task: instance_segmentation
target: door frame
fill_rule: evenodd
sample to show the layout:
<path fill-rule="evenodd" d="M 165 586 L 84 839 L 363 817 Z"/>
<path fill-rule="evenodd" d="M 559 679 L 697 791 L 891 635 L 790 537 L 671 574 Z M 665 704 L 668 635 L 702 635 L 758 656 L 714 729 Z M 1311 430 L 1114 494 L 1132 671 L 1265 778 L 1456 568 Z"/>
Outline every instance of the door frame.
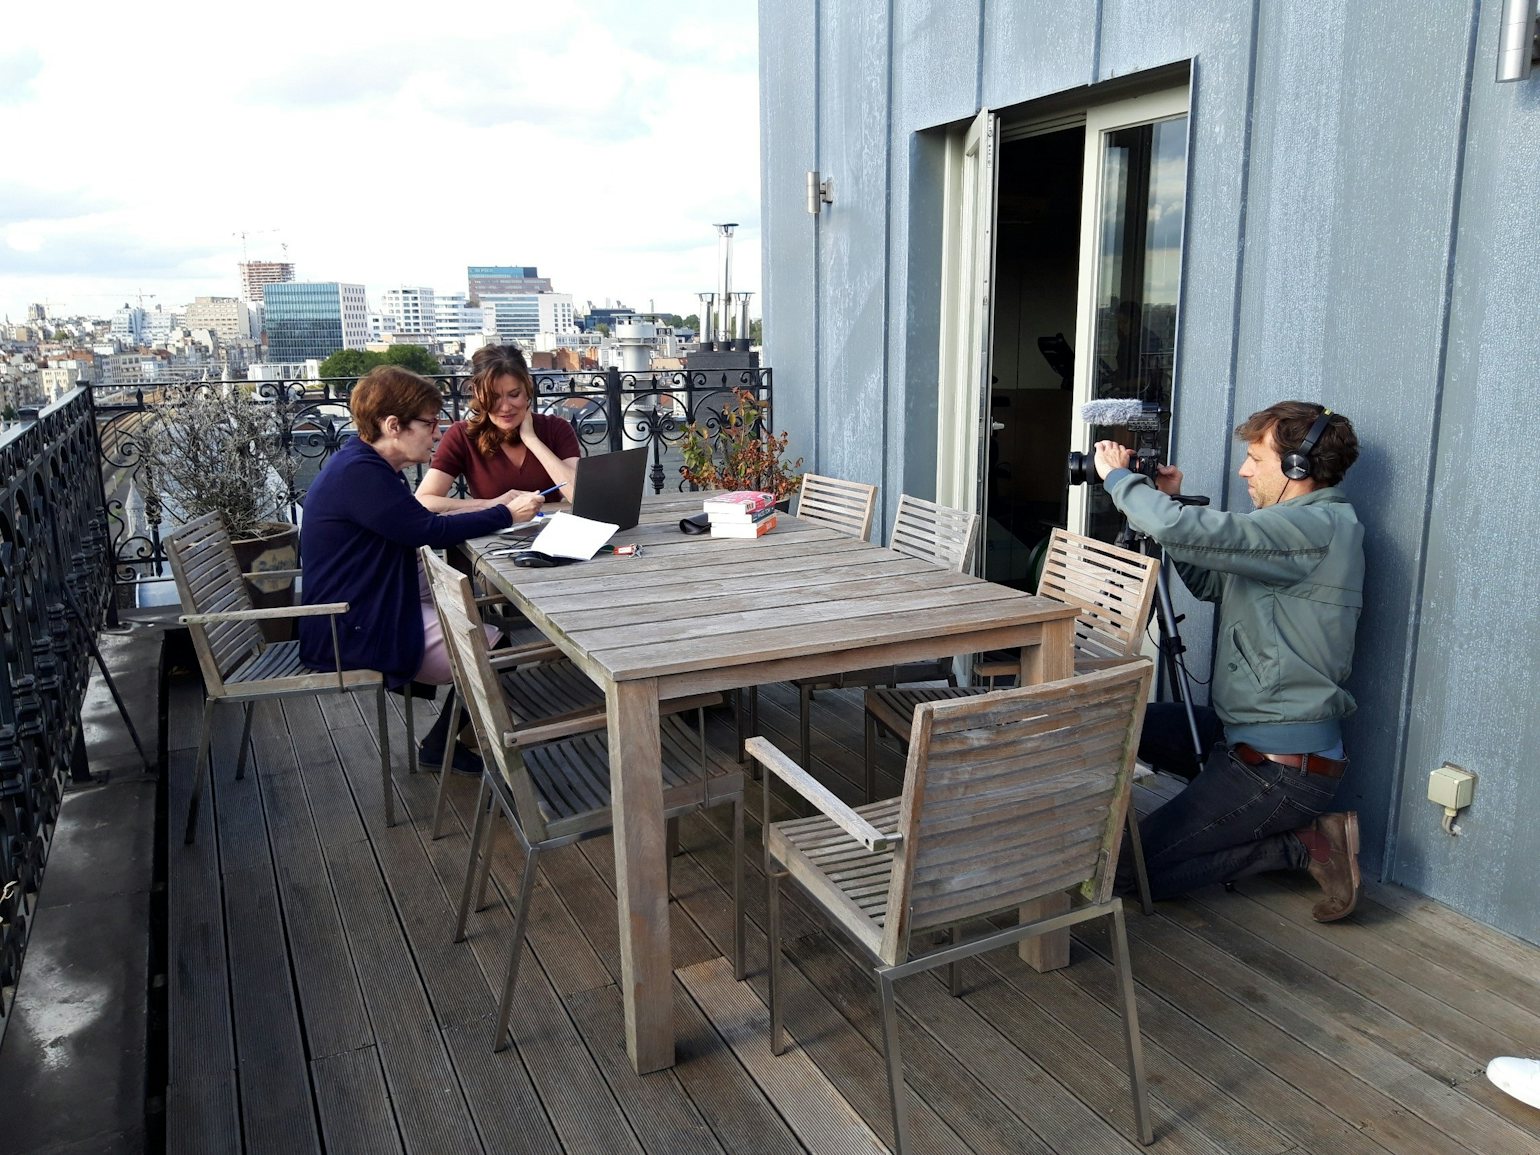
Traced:
<path fill-rule="evenodd" d="M 983 466 L 988 436 L 989 383 L 993 312 L 994 239 L 999 115 L 985 107 L 962 132 L 949 133 L 947 140 L 942 239 L 943 267 L 941 302 L 936 499 L 940 504 L 983 514 L 986 491 Z"/>

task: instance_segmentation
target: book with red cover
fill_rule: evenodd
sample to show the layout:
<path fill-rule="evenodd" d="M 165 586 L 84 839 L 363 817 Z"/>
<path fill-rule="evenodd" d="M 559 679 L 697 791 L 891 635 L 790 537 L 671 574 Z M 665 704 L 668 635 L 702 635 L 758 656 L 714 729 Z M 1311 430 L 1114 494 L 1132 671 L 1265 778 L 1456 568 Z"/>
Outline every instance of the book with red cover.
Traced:
<path fill-rule="evenodd" d="M 771 516 L 777 511 L 773 505 L 753 512 L 736 512 L 730 513 L 714 512 L 707 514 L 710 524 L 737 524 L 744 525 L 760 521 L 767 517 Z"/>
<path fill-rule="evenodd" d="M 738 523 L 721 523 L 713 522 L 710 533 L 714 538 L 755 538 L 763 536 L 775 527 L 778 520 L 773 511 L 771 515 L 758 521 Z"/>
<path fill-rule="evenodd" d="M 740 513 L 751 514 L 760 510 L 773 507 L 775 500 L 774 493 L 759 491 L 734 491 L 706 499 L 703 503 L 703 511 L 709 514 L 728 513 Z"/>

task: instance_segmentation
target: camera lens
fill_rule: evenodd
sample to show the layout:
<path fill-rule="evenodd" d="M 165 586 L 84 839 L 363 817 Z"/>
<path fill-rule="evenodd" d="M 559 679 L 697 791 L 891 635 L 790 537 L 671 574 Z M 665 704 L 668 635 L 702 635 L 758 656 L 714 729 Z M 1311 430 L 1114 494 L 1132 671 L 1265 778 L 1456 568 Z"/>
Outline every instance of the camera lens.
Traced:
<path fill-rule="evenodd" d="M 1070 485 L 1093 484 L 1101 484 L 1101 479 L 1095 469 L 1093 455 L 1073 450 L 1068 456 L 1067 467 L 1067 480 Z"/>

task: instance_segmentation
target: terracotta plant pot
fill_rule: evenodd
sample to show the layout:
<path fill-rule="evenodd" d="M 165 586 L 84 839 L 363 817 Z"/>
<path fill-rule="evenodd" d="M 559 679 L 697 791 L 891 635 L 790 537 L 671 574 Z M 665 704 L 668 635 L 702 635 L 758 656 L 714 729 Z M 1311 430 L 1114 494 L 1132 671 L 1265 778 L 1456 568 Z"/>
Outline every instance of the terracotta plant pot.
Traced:
<path fill-rule="evenodd" d="M 255 536 L 232 540 L 232 545 L 243 573 L 277 570 L 294 570 L 298 568 L 298 527 L 287 523 L 275 522 L 260 526 Z M 273 579 L 258 579 L 249 584 L 252 600 L 256 609 L 294 605 L 294 582 L 291 577 Z M 294 635 L 294 624 L 292 620 L 261 622 L 262 633 L 269 642 L 290 640 Z"/>

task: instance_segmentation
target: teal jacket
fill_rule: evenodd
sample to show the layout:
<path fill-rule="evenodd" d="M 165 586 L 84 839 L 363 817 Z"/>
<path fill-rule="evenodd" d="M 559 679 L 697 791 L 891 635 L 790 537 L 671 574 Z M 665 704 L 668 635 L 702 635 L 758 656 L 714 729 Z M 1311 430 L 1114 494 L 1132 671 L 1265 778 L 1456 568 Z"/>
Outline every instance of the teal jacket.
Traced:
<path fill-rule="evenodd" d="M 1219 630 L 1210 698 L 1231 743 L 1244 742 L 1265 753 L 1297 753 L 1329 750 L 1341 739 L 1341 720 L 1353 712 L 1356 704 L 1343 685 L 1350 675 L 1365 572 L 1363 531 L 1351 504 L 1337 487 L 1322 488 L 1267 508 L 1243 514 L 1180 504 L 1156 490 L 1144 476 L 1117 469 L 1106 480 L 1106 491 L 1132 525 L 1158 541 L 1193 595 L 1219 605 Z"/>

